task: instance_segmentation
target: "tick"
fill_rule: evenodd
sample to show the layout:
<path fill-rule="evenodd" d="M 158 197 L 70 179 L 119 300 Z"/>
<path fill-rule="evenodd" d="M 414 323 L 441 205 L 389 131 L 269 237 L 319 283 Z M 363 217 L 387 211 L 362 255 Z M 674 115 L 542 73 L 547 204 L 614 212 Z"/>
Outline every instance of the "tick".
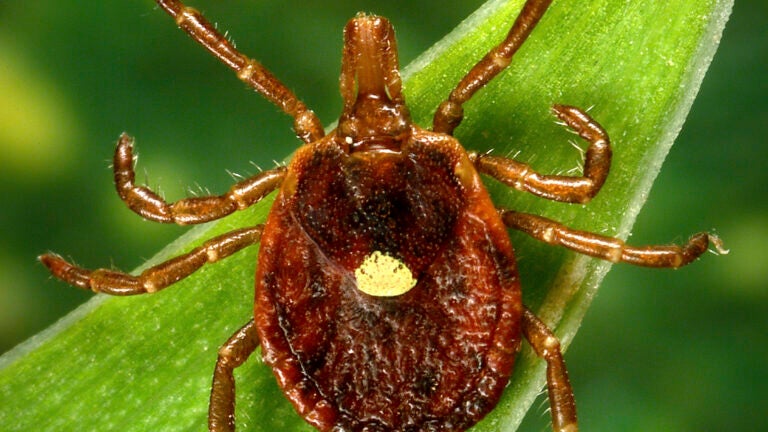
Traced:
<path fill-rule="evenodd" d="M 360 13 L 345 26 L 340 89 L 344 106 L 336 128 L 326 135 L 317 117 L 292 92 L 260 64 L 237 51 L 201 14 L 177 0 L 156 0 L 178 26 L 228 66 L 246 83 L 293 118 L 295 133 L 303 143 L 287 167 L 277 167 L 237 183 L 224 195 L 188 198 L 170 204 L 148 188 L 134 184 L 133 139 L 124 133 L 119 139 L 114 157 L 114 176 L 118 194 L 130 209 L 148 220 L 185 225 L 211 221 L 246 208 L 277 189 L 277 197 L 265 223 L 232 231 L 136 276 L 109 270 L 85 270 L 49 253 L 39 257 L 53 275 L 77 287 L 114 295 L 152 294 L 241 249 L 260 243 L 254 316 L 220 348 L 213 376 L 208 423 L 210 431 L 234 431 L 235 370 L 261 345 L 263 358 L 299 415 L 321 431 L 464 431 L 492 411 L 507 383 L 524 337 L 547 365 L 547 383 L 554 431 L 577 431 L 575 404 L 557 337 L 521 302 L 521 287 L 507 228 L 519 229 L 537 239 L 606 260 L 652 267 L 680 267 L 697 259 L 712 243 L 720 249 L 719 239 L 706 233 L 695 234 L 685 245 L 632 247 L 620 240 L 570 228 L 543 217 L 495 207 L 478 174 L 483 173 L 521 191 L 561 202 L 585 203 L 597 194 L 608 176 L 611 158 L 609 138 L 603 127 L 575 106 L 553 105 L 554 114 L 588 143 L 582 176 L 545 175 L 516 160 L 468 151 L 451 135 L 462 119 L 462 105 L 504 69 L 548 8 L 551 0 L 528 0 L 505 38 L 468 72 L 437 110 L 430 130 L 412 123 L 402 92 L 394 30 L 385 18 Z"/>

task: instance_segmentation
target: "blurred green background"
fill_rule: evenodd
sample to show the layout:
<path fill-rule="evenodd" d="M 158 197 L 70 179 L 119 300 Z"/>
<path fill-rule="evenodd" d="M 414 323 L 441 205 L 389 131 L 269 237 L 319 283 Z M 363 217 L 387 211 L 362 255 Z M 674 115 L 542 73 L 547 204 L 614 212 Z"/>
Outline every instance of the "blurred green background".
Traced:
<path fill-rule="evenodd" d="M 126 209 L 113 190 L 109 163 L 116 138 L 124 130 L 136 136 L 140 160 L 138 179 L 161 189 L 170 200 L 186 196 L 189 189 L 223 192 L 233 181 L 226 171 L 247 175 L 284 158 L 295 146 L 290 120 L 246 88 L 184 36 L 150 0 L 94 2 L 76 7 L 66 2 L 39 0 L 32 2 L 0 2 L 0 186 L 4 203 L 0 215 L 0 353 L 42 330 L 91 296 L 53 281 L 34 256 L 52 249 L 86 267 L 114 266 L 130 270 L 183 232 L 183 228 L 145 222 Z M 674 272 L 616 266 L 608 275 L 574 343 L 566 354 L 580 412 L 582 430 L 675 431 L 767 430 L 768 400 L 768 263 L 763 252 L 768 244 L 768 176 L 765 166 L 768 153 L 768 5 L 762 0 L 738 0 L 720 47 L 683 130 L 671 152 L 630 239 L 635 244 L 681 241 L 694 231 L 716 229 L 732 252 L 725 257 L 708 256 L 693 266 Z M 407 64 L 479 6 L 482 1 L 344 1 L 307 3 L 294 1 L 202 0 L 193 3 L 234 36 L 239 48 L 262 61 L 329 124 L 339 114 L 338 80 L 342 26 L 358 10 L 389 16 L 398 32 L 402 64 Z M 547 431 L 546 403 L 534 407 L 522 430 Z"/>

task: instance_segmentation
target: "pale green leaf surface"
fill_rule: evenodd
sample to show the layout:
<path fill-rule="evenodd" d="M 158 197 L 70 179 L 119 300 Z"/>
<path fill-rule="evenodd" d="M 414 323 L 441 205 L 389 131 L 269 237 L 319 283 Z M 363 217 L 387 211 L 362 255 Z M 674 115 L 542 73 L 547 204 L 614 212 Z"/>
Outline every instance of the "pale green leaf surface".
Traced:
<path fill-rule="evenodd" d="M 548 107 L 555 102 L 585 107 L 608 130 L 614 144 L 614 161 L 609 178 L 600 195 L 586 206 L 552 203 L 503 188 L 488 179 L 496 204 L 548 216 L 577 228 L 625 238 L 688 111 L 715 50 L 732 5 L 732 0 L 623 1 L 607 0 L 578 3 L 556 1 L 508 70 L 466 105 L 465 120 L 455 133 L 467 148 L 515 156 L 543 173 L 580 173 L 581 153 L 568 143 L 577 139 L 555 123 Z M 218 347 L 252 314 L 253 275 L 257 252 L 255 247 L 202 270 L 173 287 L 154 295 L 125 298 L 98 296 L 43 333 L 0 358 L 0 425 L 7 431 L 91 431 L 204 430 L 212 371 Z M 554 328 L 567 346 L 609 265 L 556 248 L 546 247 L 518 233 L 511 233 L 518 258 L 526 303 Z M 428 127 L 435 108 L 474 61 L 503 36 L 520 7 L 521 1 L 491 1 L 406 69 L 406 93 L 415 121 Z M 265 431 L 310 430 L 281 394 L 270 371 L 255 356 L 238 370 L 238 430 Z M 543 385 L 543 365 L 526 347 L 520 357 L 510 385 L 498 407 L 473 431 L 514 431 Z M 218 233 L 264 221 L 271 199 L 251 209 L 191 231 L 166 248 L 144 266 L 167 259 Z"/>

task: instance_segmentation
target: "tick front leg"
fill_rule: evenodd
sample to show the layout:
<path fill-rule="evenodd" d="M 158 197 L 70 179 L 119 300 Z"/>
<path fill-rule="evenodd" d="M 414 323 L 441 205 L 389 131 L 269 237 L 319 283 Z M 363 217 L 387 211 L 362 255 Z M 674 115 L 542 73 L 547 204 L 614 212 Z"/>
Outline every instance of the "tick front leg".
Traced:
<path fill-rule="evenodd" d="M 526 307 L 523 314 L 522 327 L 523 334 L 529 342 L 537 355 L 545 360 L 547 364 L 546 374 L 548 393 L 554 432 L 578 432 L 575 401 L 560 347 L 560 342 L 547 326 Z"/>
<path fill-rule="evenodd" d="M 248 323 L 231 336 L 227 342 L 219 349 L 218 357 L 214 373 L 209 408 L 208 428 L 212 432 L 229 432 L 235 430 L 235 382 L 233 373 L 235 368 L 239 367 L 256 349 L 259 343 L 253 318 Z"/>
<path fill-rule="evenodd" d="M 175 223 L 181 225 L 196 224 L 215 220 L 252 205 L 280 186 L 285 176 L 285 168 L 281 167 L 263 172 L 233 185 L 227 193 L 219 196 L 192 197 L 180 200 L 174 203 L 168 203 L 147 187 L 134 185 L 135 177 L 133 149 L 134 139 L 124 133 L 119 138 L 113 161 L 114 177 L 116 188 L 120 197 L 132 211 L 149 220 L 166 223 Z"/>
<path fill-rule="evenodd" d="M 237 77 L 255 90 L 286 113 L 294 118 L 294 129 L 298 137 L 306 143 L 312 142 L 324 136 L 323 127 L 317 116 L 300 101 L 293 92 L 259 63 L 239 52 L 227 38 L 223 35 L 195 9 L 187 6 L 177 0 L 156 0 L 158 5 L 175 19 L 176 25 L 236 73 Z"/>
<path fill-rule="evenodd" d="M 439 106 L 435 114 L 433 122 L 433 131 L 449 134 L 458 126 L 463 118 L 463 104 L 509 65 L 513 56 L 527 38 L 551 4 L 551 0 L 527 0 L 505 39 L 484 56 L 462 79 L 446 101 Z"/>
<path fill-rule="evenodd" d="M 483 154 L 472 153 L 470 156 L 478 171 L 491 176 L 509 186 L 550 200 L 573 203 L 586 203 L 596 195 L 604 184 L 610 168 L 612 152 L 608 136 L 602 127 L 582 110 L 571 106 L 555 105 L 553 109 L 554 114 L 589 143 L 585 156 L 583 176 L 577 177 L 554 175 L 543 175 L 536 172 L 528 165 L 511 159 Z"/>
<path fill-rule="evenodd" d="M 553 245 L 559 245 L 583 254 L 603 259 L 612 262 L 623 262 L 648 267 L 677 268 L 688 264 L 695 260 L 705 252 L 711 242 L 719 253 L 724 254 L 728 252 L 723 246 L 722 242 L 716 235 L 705 233 L 698 233 L 692 236 L 685 245 L 654 245 L 638 247 L 630 246 L 620 239 L 608 237 L 585 231 L 576 230 L 546 218 L 534 215 L 507 210 L 501 210 L 501 218 L 507 226 L 524 232 L 537 239 Z"/>
<path fill-rule="evenodd" d="M 122 272 L 103 269 L 89 270 L 78 267 L 69 263 L 57 255 L 49 254 L 42 255 L 38 258 L 51 272 L 56 277 L 74 286 L 106 294 L 123 296 L 156 292 L 186 277 L 207 263 L 211 263 L 227 257 L 238 251 L 259 241 L 263 228 L 263 224 L 254 227 L 246 228 L 227 233 L 209 240 L 202 245 L 183 255 L 178 256 L 144 271 L 138 277 Z"/>

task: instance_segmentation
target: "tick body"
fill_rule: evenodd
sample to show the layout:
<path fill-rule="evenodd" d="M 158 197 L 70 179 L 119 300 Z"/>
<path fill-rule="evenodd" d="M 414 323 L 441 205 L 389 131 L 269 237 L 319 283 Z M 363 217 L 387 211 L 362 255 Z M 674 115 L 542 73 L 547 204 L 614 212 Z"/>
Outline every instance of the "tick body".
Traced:
<path fill-rule="evenodd" d="M 294 118 L 295 133 L 304 143 L 286 168 L 277 168 L 239 182 L 223 195 L 185 199 L 169 204 L 148 188 L 134 185 L 133 139 L 121 135 L 114 158 L 115 181 L 119 196 L 135 212 L 148 219 L 166 223 L 193 224 L 217 219 L 249 206 L 278 189 L 277 196 L 266 222 L 215 237 L 192 251 L 133 276 L 118 271 L 81 269 L 50 253 L 40 257 L 55 276 L 81 288 L 120 296 L 157 292 L 200 268 L 260 242 L 254 316 L 221 347 L 213 376 L 208 423 L 210 431 L 234 431 L 235 383 L 233 373 L 260 345 L 265 362 L 272 369 L 283 392 L 306 421 L 323 431 L 465 431 L 494 408 L 512 372 L 514 360 L 524 338 L 547 364 L 547 381 L 554 431 L 577 431 L 575 404 L 558 341 L 546 325 L 522 304 L 520 284 L 507 228 L 515 228 L 545 242 L 604 259 L 656 267 L 678 267 L 692 262 L 706 250 L 710 240 L 719 248 L 719 240 L 705 233 L 696 234 L 686 245 L 631 247 L 619 240 L 569 228 L 545 218 L 495 207 L 478 175 L 482 172 L 522 191 L 562 202 L 585 203 L 598 193 L 609 173 L 611 150 L 608 135 L 599 124 L 578 108 L 555 104 L 554 114 L 588 143 L 582 177 L 541 175 L 525 164 L 510 159 L 467 152 L 451 134 L 462 120 L 462 104 L 504 69 L 549 6 L 550 1 L 528 0 L 505 39 L 472 68 L 436 111 L 431 131 L 412 123 L 402 92 L 393 28 L 385 18 L 360 14 L 346 25 L 340 87 L 344 107 L 337 128 L 326 135 L 315 115 L 286 87 L 257 62 L 241 54 L 196 11 L 175 0 L 156 1 L 188 33 L 234 71 L 238 77 Z"/>
<path fill-rule="evenodd" d="M 334 136 L 310 148 L 301 149 L 290 164 L 287 178 L 268 219 L 262 236 L 257 280 L 256 323 L 265 361 L 277 371 L 281 386 L 303 416 L 311 418 L 320 430 L 452 430 L 468 428 L 495 404 L 508 378 L 520 340 L 521 297 L 511 247 L 504 227 L 467 156 L 453 139 L 413 128 L 393 148 L 347 153 Z M 373 255 L 393 257 L 417 282 L 397 296 L 373 296 L 362 291 L 356 272 Z M 377 278 L 381 285 L 394 275 L 391 269 Z"/>

